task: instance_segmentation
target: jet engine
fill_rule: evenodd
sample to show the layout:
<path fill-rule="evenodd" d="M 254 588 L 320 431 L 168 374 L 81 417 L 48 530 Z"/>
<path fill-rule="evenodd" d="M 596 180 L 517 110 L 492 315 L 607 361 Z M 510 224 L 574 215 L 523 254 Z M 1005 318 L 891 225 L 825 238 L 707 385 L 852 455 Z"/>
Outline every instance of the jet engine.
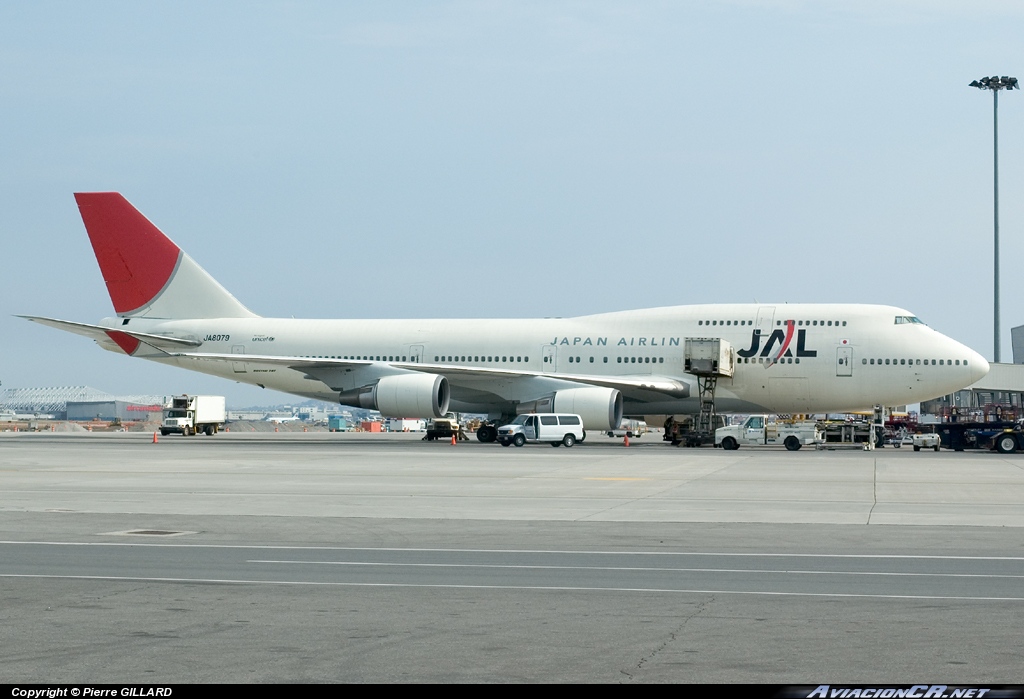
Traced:
<path fill-rule="evenodd" d="M 450 388 L 447 379 L 441 375 L 416 373 L 385 376 L 373 384 L 339 394 L 339 404 L 381 411 L 383 415 L 393 417 L 428 418 L 441 418 L 448 412 L 450 397 Z"/>
<path fill-rule="evenodd" d="M 582 388 L 560 390 L 539 400 L 517 404 L 516 414 L 535 413 L 571 413 L 580 415 L 585 428 L 600 431 L 613 430 L 619 428 L 623 415 L 623 400 L 620 390 L 601 387 Z"/>

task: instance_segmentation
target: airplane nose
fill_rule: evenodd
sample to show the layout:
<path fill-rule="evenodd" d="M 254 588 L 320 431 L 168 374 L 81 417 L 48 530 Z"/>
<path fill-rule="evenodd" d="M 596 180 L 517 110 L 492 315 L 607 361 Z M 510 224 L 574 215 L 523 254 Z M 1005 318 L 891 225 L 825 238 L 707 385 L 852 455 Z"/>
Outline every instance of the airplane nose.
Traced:
<path fill-rule="evenodd" d="M 970 357 L 970 375 L 973 383 L 978 381 L 986 376 L 990 369 L 989 363 L 983 356 L 972 350 L 968 350 Z"/>

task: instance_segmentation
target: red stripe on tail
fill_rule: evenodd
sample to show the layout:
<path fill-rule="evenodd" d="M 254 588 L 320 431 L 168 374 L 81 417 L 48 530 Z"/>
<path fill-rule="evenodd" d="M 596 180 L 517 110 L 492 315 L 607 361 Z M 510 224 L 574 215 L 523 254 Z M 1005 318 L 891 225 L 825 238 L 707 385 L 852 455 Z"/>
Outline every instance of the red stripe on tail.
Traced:
<path fill-rule="evenodd" d="M 115 310 L 119 314 L 125 314 L 147 305 L 166 285 L 178 261 L 180 249 L 119 193 L 107 192 L 103 193 L 76 193 L 75 197 Z"/>

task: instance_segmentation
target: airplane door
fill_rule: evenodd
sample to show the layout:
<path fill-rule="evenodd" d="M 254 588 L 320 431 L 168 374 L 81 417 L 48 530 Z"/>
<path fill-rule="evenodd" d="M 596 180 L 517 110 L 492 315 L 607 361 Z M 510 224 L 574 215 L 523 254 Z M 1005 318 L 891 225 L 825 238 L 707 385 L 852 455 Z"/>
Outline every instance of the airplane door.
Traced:
<path fill-rule="evenodd" d="M 232 365 L 234 373 L 247 373 L 247 366 L 245 362 L 241 361 L 233 361 Z M 232 347 L 232 354 L 239 355 L 245 355 L 245 349 L 244 345 L 236 345 Z"/>
<path fill-rule="evenodd" d="M 544 345 L 542 349 L 542 372 L 547 373 L 553 373 L 557 371 L 557 347 L 554 345 Z"/>
<path fill-rule="evenodd" d="M 771 333 L 774 316 L 775 306 L 767 306 L 765 307 L 759 307 L 757 312 L 756 327 L 760 332 L 763 337 Z"/>
<path fill-rule="evenodd" d="M 851 347 L 838 347 L 837 353 L 836 376 L 852 376 L 852 362 L 853 360 Z"/>
<path fill-rule="evenodd" d="M 421 363 L 423 358 L 424 346 L 422 345 L 414 345 L 410 347 L 410 361 L 414 363 Z"/>

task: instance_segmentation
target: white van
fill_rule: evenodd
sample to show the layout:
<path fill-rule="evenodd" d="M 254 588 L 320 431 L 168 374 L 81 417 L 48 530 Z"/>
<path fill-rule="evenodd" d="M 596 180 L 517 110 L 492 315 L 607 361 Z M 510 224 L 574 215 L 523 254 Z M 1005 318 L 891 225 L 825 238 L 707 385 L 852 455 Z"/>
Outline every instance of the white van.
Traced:
<path fill-rule="evenodd" d="M 548 442 L 555 447 L 562 445 L 570 448 L 577 442 L 583 442 L 586 436 L 580 415 L 572 414 L 526 414 L 518 416 L 511 424 L 500 427 L 498 431 L 498 441 L 505 447 L 512 445 L 520 447 L 527 442 Z"/>

